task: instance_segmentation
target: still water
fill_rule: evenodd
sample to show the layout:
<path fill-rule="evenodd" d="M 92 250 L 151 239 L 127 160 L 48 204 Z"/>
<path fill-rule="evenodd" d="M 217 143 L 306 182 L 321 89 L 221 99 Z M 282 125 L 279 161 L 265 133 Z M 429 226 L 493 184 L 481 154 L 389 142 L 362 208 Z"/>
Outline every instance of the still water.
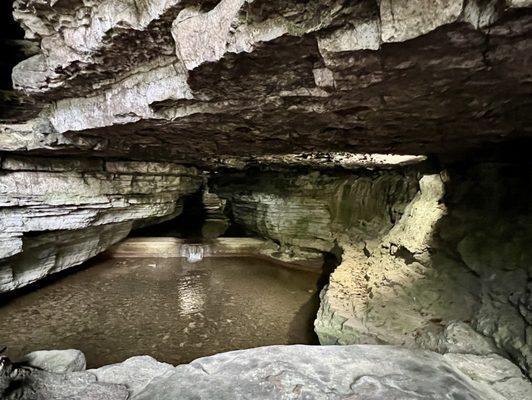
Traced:
<path fill-rule="evenodd" d="M 319 275 L 311 272 L 283 268 L 265 259 L 242 258 L 207 258 L 199 262 L 190 263 L 182 259 L 111 259 L 94 262 L 84 269 L 69 273 L 14 297 L 0 299 L 0 345 L 8 346 L 8 355 L 15 360 L 33 350 L 75 348 L 85 352 L 89 368 L 122 361 L 133 355 L 147 354 L 170 364 L 186 363 L 196 358 L 225 351 L 275 344 L 318 343 L 311 326 L 318 307 L 318 287 Z"/>

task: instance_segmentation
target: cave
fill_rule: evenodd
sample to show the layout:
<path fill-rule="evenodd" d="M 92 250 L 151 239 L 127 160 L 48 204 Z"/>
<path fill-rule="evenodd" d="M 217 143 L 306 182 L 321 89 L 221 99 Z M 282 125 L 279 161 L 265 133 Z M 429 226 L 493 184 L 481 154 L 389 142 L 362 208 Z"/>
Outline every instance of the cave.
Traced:
<path fill-rule="evenodd" d="M 339 399 L 532 400 L 532 21 L 531 0 L 305 0 L 14 0 L 1 3 L 0 125 L 0 400 Z"/>

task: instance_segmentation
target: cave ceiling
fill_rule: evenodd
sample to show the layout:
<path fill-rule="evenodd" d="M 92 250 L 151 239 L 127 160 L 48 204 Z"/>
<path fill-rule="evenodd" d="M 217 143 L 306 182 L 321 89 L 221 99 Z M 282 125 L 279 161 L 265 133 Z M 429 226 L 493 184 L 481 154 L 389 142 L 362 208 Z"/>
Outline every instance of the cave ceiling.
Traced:
<path fill-rule="evenodd" d="M 335 152 L 451 155 L 532 137 L 532 2 L 526 1 L 368 1 L 313 0 L 305 1 L 249 1 L 241 0 L 203 1 L 15 0 L 14 16 L 25 32 L 26 40 L 15 40 L 19 54 L 33 55 L 14 66 L 12 77 L 14 91 L 4 91 L 0 130 L 0 151 L 116 157 L 147 160 L 165 160 L 208 165 L 227 158 L 246 159 L 276 155 Z"/>

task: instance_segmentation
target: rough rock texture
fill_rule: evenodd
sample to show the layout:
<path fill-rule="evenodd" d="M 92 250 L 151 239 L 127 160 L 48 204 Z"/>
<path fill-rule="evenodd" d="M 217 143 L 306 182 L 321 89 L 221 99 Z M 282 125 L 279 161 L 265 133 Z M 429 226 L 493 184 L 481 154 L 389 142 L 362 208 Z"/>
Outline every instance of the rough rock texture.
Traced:
<path fill-rule="evenodd" d="M 251 171 L 226 174 L 214 179 L 214 191 L 227 199 L 232 218 L 247 229 L 280 245 L 280 258 L 293 259 L 311 257 L 318 252 L 333 252 L 341 256 L 342 262 L 332 275 L 328 286 L 321 295 L 321 306 L 314 326 L 322 344 L 387 343 L 429 348 L 443 353 L 451 351 L 484 355 L 498 353 L 510 358 L 525 370 L 531 371 L 530 281 L 532 254 L 526 243 L 532 236 L 530 220 L 532 213 L 527 192 L 532 176 L 528 167 L 497 164 L 485 164 L 473 167 L 451 169 L 445 172 L 419 174 L 407 167 L 404 171 L 338 172 Z"/>
<path fill-rule="evenodd" d="M 22 363 L 31 367 L 54 373 L 63 373 L 84 371 L 86 367 L 86 361 L 85 356 L 80 350 L 69 349 L 71 350 L 49 350 L 35 351 L 28 354 L 23 358 Z"/>
<path fill-rule="evenodd" d="M 27 121 L 27 111 L 17 119 L 11 115 L 0 129 L 0 151 L 77 152 L 155 160 L 190 161 L 209 165 L 228 155 L 242 156 L 313 151 L 389 152 L 407 154 L 447 154 L 473 148 L 481 143 L 491 143 L 531 136 L 530 63 L 532 45 L 530 1 L 507 0 L 440 0 L 428 3 L 421 0 L 356 1 L 330 0 L 293 1 L 201 0 L 116 1 L 112 0 L 83 1 L 15 0 L 13 13 L 26 32 L 27 38 L 39 41 L 41 52 L 18 64 L 13 71 L 14 86 L 27 94 L 33 103 L 35 119 Z"/>
<path fill-rule="evenodd" d="M 9 156 L 1 159 L 0 183 L 0 292 L 7 291 L 26 285 L 50 274 L 78 264 L 103 251 L 126 236 L 134 225 L 138 226 L 174 217 L 181 212 L 180 197 L 198 189 L 202 182 L 196 170 L 169 163 L 153 163 L 114 161 L 105 161 L 97 159 L 68 159 Z"/>
<path fill-rule="evenodd" d="M 0 292 L 12 290 L 82 262 L 124 238 L 132 228 L 174 217 L 180 212 L 179 198 L 198 189 L 202 182 L 196 169 L 173 164 L 236 167 L 292 162 L 302 168 L 325 158 L 325 164 L 346 166 L 328 153 L 384 153 L 471 157 L 478 148 L 532 138 L 532 2 L 528 0 L 360 0 L 218 0 L 14 0 L 14 15 L 39 53 L 26 41 L 15 47 L 33 55 L 15 66 L 12 76 L 18 104 L 0 117 Z M 532 366 L 531 222 L 529 172 L 492 166 L 419 174 L 409 168 L 361 173 L 291 172 L 250 174 L 248 170 L 215 179 L 211 194 L 204 197 L 212 216 L 225 212 L 248 230 L 280 244 L 279 259 L 309 258 L 327 252 L 342 253 L 342 261 L 323 294 L 316 329 L 323 343 L 389 343 L 420 346 L 444 352 L 474 353 L 476 358 L 451 357 L 467 375 L 500 352 L 530 373 Z M 380 375 L 381 368 L 372 377 L 349 381 L 343 392 L 331 392 L 325 379 L 308 385 L 319 394 L 340 397 L 359 385 L 375 397 L 384 390 L 390 398 L 404 395 L 406 378 Z M 500 367 L 482 370 L 492 380 L 470 390 L 469 398 L 497 398 L 508 377 Z M 281 386 L 298 379 L 291 366 L 284 375 L 272 375 L 260 390 L 286 390 Z M 438 383 L 426 388 L 426 378 L 413 382 L 415 396 L 437 397 Z M 222 391 L 226 379 L 192 371 Z M 306 386 L 296 384 L 285 397 L 303 395 Z M 452 369 L 452 386 L 464 377 Z M 147 384 L 148 395 L 155 396 L 159 386 Z M 13 101 L 2 93 L 2 109 Z"/>
<path fill-rule="evenodd" d="M 414 195 L 417 188 L 416 171 L 394 172 L 388 171 L 362 172 L 347 174 L 338 174 L 323 172 L 299 173 L 286 171 L 278 172 L 222 174 L 219 178 L 212 178 L 213 190 L 220 196 L 229 200 L 229 207 L 233 220 L 255 234 L 268 238 L 281 245 L 281 252 L 291 259 L 310 257 L 318 252 L 330 252 L 335 246 L 339 231 L 357 238 L 373 237 L 387 231 L 400 216 L 405 206 Z"/>
<path fill-rule="evenodd" d="M 402 217 L 387 234 L 377 240 L 367 241 L 363 246 L 346 239 L 342 263 L 331 276 L 329 286 L 322 294 L 322 302 L 315 325 L 322 343 L 389 343 L 424 347 L 444 352 L 450 351 L 484 354 L 496 351 L 512 358 L 523 370 L 532 371 L 531 359 L 530 281 L 532 253 L 526 243 L 531 238 L 530 221 L 532 214 L 526 191 L 531 179 L 530 171 L 508 166 L 486 165 L 463 170 L 451 170 L 449 175 L 424 176 L 420 182 L 420 191 L 407 207 Z M 466 322 L 457 325 L 454 320 Z"/>
<path fill-rule="evenodd" d="M 202 195 L 202 202 L 205 212 L 205 220 L 201 229 L 201 236 L 207 240 L 213 239 L 222 235 L 227 229 L 230 223 L 229 219 L 225 214 L 226 202 L 224 199 L 220 199 L 216 194 L 205 190 Z"/>
<path fill-rule="evenodd" d="M 125 398 L 123 390 L 127 388 L 130 400 L 217 399 L 320 399 L 327 400 L 351 398 L 373 400 L 418 399 L 522 400 L 532 396 L 532 386 L 512 363 L 499 356 L 489 357 L 459 354 L 439 355 L 430 351 L 412 350 L 390 346 L 273 346 L 218 354 L 196 360 L 189 364 L 173 367 L 168 364 L 160 363 L 149 357 L 134 357 L 123 362 L 83 373 L 53 374 L 34 371 L 25 378 L 22 388 L 24 394 L 18 400 L 41 399 L 54 400 L 63 399 L 100 400 Z M 31 397 L 33 389 L 39 397 Z M 7 400 L 13 399 L 8 391 Z"/>

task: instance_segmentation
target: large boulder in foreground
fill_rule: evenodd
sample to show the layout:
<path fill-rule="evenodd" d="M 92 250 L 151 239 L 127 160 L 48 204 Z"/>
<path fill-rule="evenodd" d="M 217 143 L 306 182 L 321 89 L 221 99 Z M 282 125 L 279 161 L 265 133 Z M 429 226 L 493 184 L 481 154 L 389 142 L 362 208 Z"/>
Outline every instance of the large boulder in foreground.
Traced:
<path fill-rule="evenodd" d="M 240 399 L 343 399 L 388 400 L 397 399 L 514 400 L 532 398 L 532 385 L 522 375 L 518 368 L 506 359 L 496 355 L 484 356 L 461 354 L 440 355 L 430 351 L 415 350 L 392 346 L 366 345 L 336 346 L 316 346 L 295 345 L 291 346 L 273 346 L 223 353 L 196 360 L 189 364 L 173 367 L 146 356 L 131 358 L 122 363 L 84 372 L 57 374 L 35 371 L 23 380 L 26 392 L 20 397 L 6 397 L 21 399 L 45 398 L 49 400 L 70 399 L 87 400 L 124 399 L 126 387 L 131 400 Z M 76 392 L 73 385 L 81 389 Z"/>

